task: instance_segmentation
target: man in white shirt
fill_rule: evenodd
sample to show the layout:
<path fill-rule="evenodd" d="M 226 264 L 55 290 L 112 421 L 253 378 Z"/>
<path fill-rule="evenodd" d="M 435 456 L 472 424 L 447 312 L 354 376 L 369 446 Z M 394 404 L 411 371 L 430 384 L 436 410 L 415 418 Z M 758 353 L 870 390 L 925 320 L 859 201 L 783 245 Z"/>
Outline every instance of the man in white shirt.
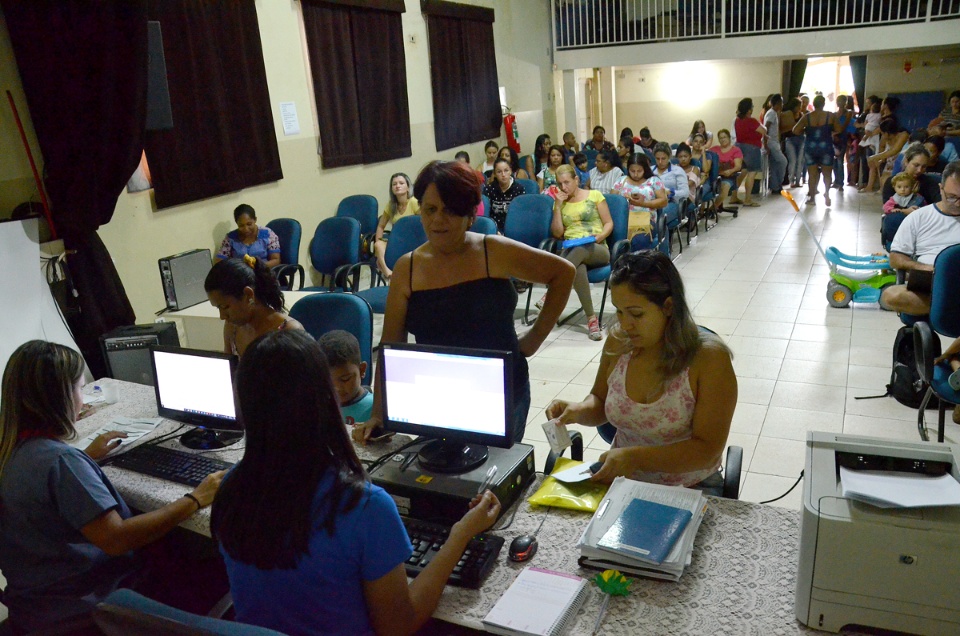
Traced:
<path fill-rule="evenodd" d="M 933 265 L 938 254 L 949 245 L 960 244 L 960 162 L 952 162 L 945 168 L 940 186 L 942 198 L 940 202 L 919 209 L 907 216 L 896 233 L 890 249 L 890 262 L 894 269 L 907 272 L 908 278 L 912 270 L 933 271 Z M 906 285 L 893 285 L 884 290 L 879 303 L 888 309 L 913 315 L 923 315 L 930 312 L 930 293 L 908 290 Z"/>

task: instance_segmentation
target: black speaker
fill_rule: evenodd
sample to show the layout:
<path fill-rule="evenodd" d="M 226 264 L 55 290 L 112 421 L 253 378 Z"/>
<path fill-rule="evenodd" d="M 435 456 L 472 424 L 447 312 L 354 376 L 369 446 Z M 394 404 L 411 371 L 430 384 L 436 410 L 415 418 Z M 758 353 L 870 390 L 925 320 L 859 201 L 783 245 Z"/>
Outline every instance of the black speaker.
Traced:
<path fill-rule="evenodd" d="M 146 130 L 163 130 L 173 128 L 172 112 L 168 85 L 160 21 L 148 21 L 147 107 L 146 120 Z"/>
<path fill-rule="evenodd" d="M 116 379 L 152 386 L 154 381 L 149 351 L 149 346 L 155 344 L 179 346 L 179 340 L 175 323 L 170 322 L 119 327 L 101 336 L 100 341 L 102 351 L 107 364 L 109 376 Z"/>

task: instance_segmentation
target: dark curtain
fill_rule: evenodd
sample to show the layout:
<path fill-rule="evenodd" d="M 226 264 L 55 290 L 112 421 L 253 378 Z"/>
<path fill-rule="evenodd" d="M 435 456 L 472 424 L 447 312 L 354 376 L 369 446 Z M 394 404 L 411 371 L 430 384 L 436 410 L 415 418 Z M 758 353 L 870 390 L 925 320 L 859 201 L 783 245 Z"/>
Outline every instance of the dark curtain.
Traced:
<path fill-rule="evenodd" d="M 433 1 L 424 3 L 423 10 L 427 17 L 436 145 L 438 151 L 499 136 L 501 125 L 501 112 L 493 32 L 493 10 Z"/>
<path fill-rule="evenodd" d="M 98 337 L 116 326 L 134 324 L 135 316 L 113 263 L 96 230 L 111 219 L 119 194 L 138 165 L 141 153 L 146 109 L 147 27 L 145 0 L 93 3 L 83 0 L 2 0 L 2 6 L 44 163 L 45 180 L 54 224 L 68 251 L 68 262 L 78 295 L 80 313 L 70 324 L 75 339 L 95 378 L 106 376 L 106 365 L 99 348 Z"/>
<path fill-rule="evenodd" d="M 862 110 L 865 102 L 865 86 L 867 62 L 867 58 L 864 54 L 859 56 L 850 56 L 849 59 L 856 97 L 858 107 Z"/>
<path fill-rule="evenodd" d="M 357 1 L 343 3 L 303 0 L 302 7 L 307 44 L 320 130 L 322 164 L 325 168 L 378 162 L 412 156 L 404 47 L 401 19 L 403 3 L 380 2 L 371 8 Z"/>
<path fill-rule="evenodd" d="M 800 93 L 802 84 L 807 64 L 806 59 L 797 59 L 783 61 L 783 91 L 784 103 L 790 99 L 788 98 L 797 97 Z"/>
<path fill-rule="evenodd" d="M 253 0 L 214 2 L 199 0 L 149 0 L 150 18 L 161 23 L 174 127 L 168 130 L 151 131 L 146 134 L 146 151 L 152 176 L 157 208 L 165 208 L 283 179 L 267 84 L 255 4 Z"/>

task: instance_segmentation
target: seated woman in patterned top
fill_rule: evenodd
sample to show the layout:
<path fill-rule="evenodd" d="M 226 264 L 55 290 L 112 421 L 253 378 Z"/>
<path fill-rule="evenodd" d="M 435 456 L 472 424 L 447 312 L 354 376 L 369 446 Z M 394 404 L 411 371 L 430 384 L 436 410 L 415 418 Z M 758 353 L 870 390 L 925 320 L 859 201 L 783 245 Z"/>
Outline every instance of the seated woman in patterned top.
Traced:
<path fill-rule="evenodd" d="M 496 160 L 494 164 L 493 179 L 484 184 L 482 192 L 490 201 L 491 208 L 488 214 L 492 220 L 496 222 L 499 234 L 504 234 L 505 224 L 508 208 L 511 201 L 524 193 L 524 189 L 514 178 L 510 162 L 501 158 Z"/>
<path fill-rule="evenodd" d="M 270 268 L 281 264 L 279 237 L 268 227 L 258 228 L 256 214 L 254 208 L 247 204 L 240 204 L 234 211 L 234 218 L 238 229 L 231 231 L 226 235 L 216 256 L 217 259 L 224 260 L 231 258 L 241 258 L 247 255 L 260 259 Z"/>
<path fill-rule="evenodd" d="M 627 476 L 635 480 L 671 485 L 715 487 L 721 478 L 718 471 L 737 400 L 737 383 L 729 350 L 717 336 L 701 331 L 691 317 L 680 274 L 668 257 L 658 250 L 645 250 L 623 256 L 615 263 L 610 281 L 611 299 L 617 310 L 618 324 L 610 329 L 593 387 L 583 402 L 571 403 L 556 399 L 548 405 L 545 415 L 561 424 L 576 423 L 594 428 L 608 421 L 618 430 L 609 451 L 601 455 L 602 467 L 591 480 L 608 483 L 618 476 Z"/>

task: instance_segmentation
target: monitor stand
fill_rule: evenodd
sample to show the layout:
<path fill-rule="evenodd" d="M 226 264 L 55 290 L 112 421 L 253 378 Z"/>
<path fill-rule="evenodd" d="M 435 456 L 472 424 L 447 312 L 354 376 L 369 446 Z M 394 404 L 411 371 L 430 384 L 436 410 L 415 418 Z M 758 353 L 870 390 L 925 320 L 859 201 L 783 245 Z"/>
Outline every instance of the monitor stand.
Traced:
<path fill-rule="evenodd" d="M 233 444 L 241 440 L 244 436 L 244 432 L 234 431 L 219 431 L 202 427 L 198 427 L 180 436 L 180 443 L 185 447 L 196 450 L 217 450 Z"/>
<path fill-rule="evenodd" d="M 461 442 L 442 440 L 432 440 L 422 447 L 418 454 L 418 461 L 421 467 L 429 471 L 437 473 L 454 474 L 465 473 L 483 464 L 489 456 L 488 446 L 477 444 L 465 444 Z"/>

